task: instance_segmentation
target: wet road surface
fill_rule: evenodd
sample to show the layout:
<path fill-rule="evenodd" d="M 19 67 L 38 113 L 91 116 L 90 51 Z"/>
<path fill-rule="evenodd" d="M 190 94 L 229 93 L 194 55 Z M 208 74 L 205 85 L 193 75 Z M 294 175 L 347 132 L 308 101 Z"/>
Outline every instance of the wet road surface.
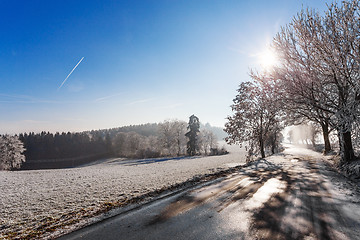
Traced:
<path fill-rule="evenodd" d="M 230 239 L 360 239 L 360 199 L 356 185 L 350 182 L 343 177 L 327 168 L 320 159 L 321 155 L 305 149 L 297 149 L 293 147 L 288 149 L 282 154 L 258 161 L 242 169 L 236 173 L 212 182 L 206 186 L 198 187 L 158 201 L 138 209 L 101 222 L 64 236 L 59 239 Z"/>

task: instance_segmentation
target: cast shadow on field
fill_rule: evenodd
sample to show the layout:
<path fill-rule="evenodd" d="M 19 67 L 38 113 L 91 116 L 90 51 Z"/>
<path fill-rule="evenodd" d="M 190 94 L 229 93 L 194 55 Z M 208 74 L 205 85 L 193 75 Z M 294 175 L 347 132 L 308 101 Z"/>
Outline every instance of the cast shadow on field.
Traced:
<path fill-rule="evenodd" d="M 148 164 L 161 162 L 172 161 L 176 161 L 190 159 L 195 159 L 200 157 L 192 157 L 184 156 L 182 157 L 175 157 L 161 158 L 157 158 L 139 159 L 130 159 L 118 161 L 108 162 L 108 164 L 115 165 L 119 165 L 130 166 Z"/>
<path fill-rule="evenodd" d="M 200 158 L 199 156 L 195 156 L 191 157 L 187 156 L 183 156 L 181 157 L 175 157 L 157 158 L 137 159 L 120 158 L 100 160 L 92 163 L 80 166 L 81 167 L 85 167 L 97 165 L 115 165 L 130 166 L 134 166 L 139 165 L 156 163 L 161 162 L 174 161 L 178 161 L 183 160 Z"/>

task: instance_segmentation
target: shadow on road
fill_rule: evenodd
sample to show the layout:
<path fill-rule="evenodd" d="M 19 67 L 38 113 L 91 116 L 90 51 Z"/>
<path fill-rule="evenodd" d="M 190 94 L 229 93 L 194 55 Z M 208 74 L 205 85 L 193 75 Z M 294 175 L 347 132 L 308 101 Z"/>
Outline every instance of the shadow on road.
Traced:
<path fill-rule="evenodd" d="M 349 204 L 343 192 L 334 189 L 334 184 L 328 180 L 339 179 L 334 172 L 329 172 L 319 159 L 321 156 L 302 149 L 293 149 L 287 152 L 254 162 L 248 165 L 220 175 L 207 184 L 193 188 L 156 202 L 140 209 L 83 231 L 66 239 L 76 239 L 81 236 L 85 239 L 98 239 L 106 235 L 108 239 L 232 239 L 331 239 L 359 239 L 360 217 L 356 203 L 345 209 L 343 204 Z M 355 209 L 355 214 L 350 213 L 348 209 Z"/>
<path fill-rule="evenodd" d="M 282 173 L 281 177 L 287 184 L 285 191 L 272 197 L 264 206 L 253 214 L 253 224 L 252 229 L 259 239 L 305 239 L 308 237 L 318 239 L 349 239 L 345 234 L 348 226 L 351 226 L 355 219 L 349 219 L 338 210 L 342 208 L 333 201 L 332 197 L 327 188 L 325 182 L 319 174 L 319 170 L 314 161 L 308 160 L 303 160 L 304 168 L 294 168 Z"/>
<path fill-rule="evenodd" d="M 251 221 L 250 230 L 257 239 L 304 239 L 308 238 L 313 239 L 351 239 L 346 236 L 347 228 L 359 220 L 347 218 L 341 211 L 341 206 L 334 201 L 333 197 L 328 190 L 325 182 L 319 173 L 319 169 L 314 160 L 306 160 L 301 157 L 294 159 L 295 164 L 290 168 L 286 169 L 265 160 L 258 161 L 247 168 L 239 170 L 238 176 L 231 180 L 225 181 L 212 188 L 206 193 L 196 193 L 190 192 L 175 199 L 172 203 L 168 205 L 156 216 L 148 223 L 149 227 L 160 224 L 200 206 L 209 205 L 214 209 L 213 199 L 217 198 L 215 210 L 219 213 L 232 204 L 237 202 L 242 205 L 245 201 L 253 201 L 254 194 L 268 182 L 272 179 L 276 179 L 285 184 L 281 191 L 273 194 L 260 208 L 247 210 L 251 212 Z"/>

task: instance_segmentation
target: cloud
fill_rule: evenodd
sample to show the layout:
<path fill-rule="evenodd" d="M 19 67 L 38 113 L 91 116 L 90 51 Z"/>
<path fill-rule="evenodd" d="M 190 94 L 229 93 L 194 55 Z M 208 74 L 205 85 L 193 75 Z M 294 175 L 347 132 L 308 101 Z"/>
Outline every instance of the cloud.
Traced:
<path fill-rule="evenodd" d="M 118 96 L 124 94 L 122 93 L 117 93 L 119 94 L 115 94 L 103 97 L 98 98 L 93 101 L 95 102 L 103 102 L 105 100 Z"/>
<path fill-rule="evenodd" d="M 125 105 L 135 105 L 136 104 L 148 102 L 153 100 L 153 98 L 148 98 L 150 99 L 144 99 L 131 102 Z"/>
<path fill-rule="evenodd" d="M 84 58 L 83 56 L 81 59 L 71 71 L 59 87 L 58 90 L 62 87 L 69 77 L 77 67 L 82 61 Z"/>
<path fill-rule="evenodd" d="M 83 90 L 84 88 L 84 84 L 81 82 L 77 82 L 79 83 L 72 83 L 67 86 L 68 91 L 73 92 L 79 92 Z"/>
<path fill-rule="evenodd" d="M 29 119 L 25 119 L 17 122 L 21 123 L 25 123 L 38 124 L 51 123 L 50 121 L 36 120 Z"/>
<path fill-rule="evenodd" d="M 3 97 L 11 99 L 35 99 L 31 96 L 25 95 L 9 94 L 6 94 L 0 93 L 0 97 Z"/>
<path fill-rule="evenodd" d="M 26 95 L 8 94 L 4 94 L 0 93 L 0 102 L 5 103 L 35 103 L 44 101 L 31 96 Z"/>
<path fill-rule="evenodd" d="M 0 120 L 0 133 L 3 134 L 18 134 L 22 132 L 40 132 L 45 130 L 47 125 L 48 126 L 52 123 L 49 121 L 38 120 L 32 119 L 27 119 L 23 120 L 19 120 L 5 121 Z"/>
<path fill-rule="evenodd" d="M 243 50 L 231 47 L 227 47 L 227 50 L 238 53 L 239 54 L 243 55 L 247 55 L 248 54 L 247 51 L 243 51 Z"/>
<path fill-rule="evenodd" d="M 59 104 L 78 103 L 89 103 L 85 101 L 60 101 L 45 99 L 41 99 L 30 96 L 24 95 L 19 95 L 1 94 L 0 92 L 0 103 L 16 103 L 33 104 L 42 103 L 55 104 Z"/>
<path fill-rule="evenodd" d="M 66 121 L 71 121 L 71 122 L 75 121 L 80 122 L 84 122 L 88 120 L 81 118 L 64 118 L 61 120 Z"/>
<path fill-rule="evenodd" d="M 179 103 L 175 103 L 175 104 L 163 106 L 161 106 L 155 109 L 158 109 L 156 110 L 163 109 L 174 109 L 182 106 L 185 104 Z"/>

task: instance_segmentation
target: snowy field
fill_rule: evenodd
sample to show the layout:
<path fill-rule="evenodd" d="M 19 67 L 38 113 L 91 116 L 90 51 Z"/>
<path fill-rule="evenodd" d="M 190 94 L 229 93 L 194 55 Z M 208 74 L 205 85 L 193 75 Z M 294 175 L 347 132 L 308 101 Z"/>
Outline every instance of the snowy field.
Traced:
<path fill-rule="evenodd" d="M 44 227 L 57 226 L 62 222 L 64 226 L 79 222 L 73 219 L 82 219 L 91 212 L 95 212 L 109 202 L 120 201 L 145 194 L 152 191 L 187 181 L 197 175 L 209 174 L 245 163 L 245 152 L 236 147 L 230 146 L 226 148 L 230 151 L 229 155 L 163 161 L 146 164 L 139 162 L 135 163 L 122 159 L 111 159 L 87 166 L 76 168 L 66 169 L 22 171 L 14 172 L 0 171 L 0 193 L 1 197 L 0 204 L 0 238 L 22 238 L 26 236 L 36 236 Z"/>

